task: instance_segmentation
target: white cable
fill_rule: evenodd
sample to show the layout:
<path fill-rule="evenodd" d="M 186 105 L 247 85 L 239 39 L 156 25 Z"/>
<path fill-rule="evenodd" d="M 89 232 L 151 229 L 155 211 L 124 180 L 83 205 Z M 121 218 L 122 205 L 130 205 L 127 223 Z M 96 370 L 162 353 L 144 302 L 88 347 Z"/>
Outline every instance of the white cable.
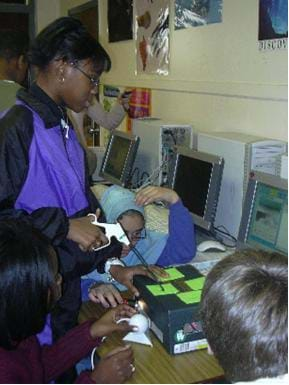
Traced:
<path fill-rule="evenodd" d="M 94 370 L 94 356 L 95 352 L 97 349 L 97 347 L 96 347 L 92 350 L 91 357 L 91 370 Z"/>

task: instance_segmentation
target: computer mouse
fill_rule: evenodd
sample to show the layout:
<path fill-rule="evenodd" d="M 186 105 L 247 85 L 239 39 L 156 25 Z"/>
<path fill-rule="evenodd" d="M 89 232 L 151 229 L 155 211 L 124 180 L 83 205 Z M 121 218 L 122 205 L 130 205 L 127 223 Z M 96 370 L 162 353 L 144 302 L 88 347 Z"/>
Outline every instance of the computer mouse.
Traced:
<path fill-rule="evenodd" d="M 202 252 L 222 252 L 226 251 L 226 247 L 218 241 L 214 240 L 208 240 L 201 242 L 197 247 L 197 251 Z"/>

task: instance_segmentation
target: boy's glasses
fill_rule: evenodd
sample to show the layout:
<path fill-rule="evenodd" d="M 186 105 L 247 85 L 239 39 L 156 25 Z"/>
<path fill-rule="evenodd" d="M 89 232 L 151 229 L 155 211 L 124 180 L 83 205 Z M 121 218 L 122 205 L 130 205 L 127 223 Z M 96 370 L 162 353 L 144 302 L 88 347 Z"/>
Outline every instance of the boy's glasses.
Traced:
<path fill-rule="evenodd" d="M 95 79 L 95 78 L 89 75 L 79 67 L 75 64 L 73 64 L 73 67 L 78 70 L 86 77 L 90 80 L 91 83 L 94 88 L 98 87 L 100 82 L 99 83 L 99 79 Z"/>

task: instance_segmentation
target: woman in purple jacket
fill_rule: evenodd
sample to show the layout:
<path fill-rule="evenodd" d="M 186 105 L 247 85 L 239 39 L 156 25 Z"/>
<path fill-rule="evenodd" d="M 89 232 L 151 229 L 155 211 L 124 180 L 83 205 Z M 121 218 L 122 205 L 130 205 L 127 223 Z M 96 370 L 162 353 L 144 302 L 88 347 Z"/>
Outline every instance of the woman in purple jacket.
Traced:
<path fill-rule="evenodd" d="M 111 64 L 109 56 L 103 48 L 87 31 L 79 20 L 69 17 L 62 17 L 54 21 L 42 30 L 33 42 L 28 55 L 29 63 L 37 69 L 36 80 L 28 90 L 20 89 L 17 95 L 17 102 L 0 121 L 0 218 L 20 218 L 36 228 L 50 240 L 58 255 L 60 271 L 63 277 L 63 295 L 51 313 L 51 326 L 54 342 L 76 325 L 81 302 L 80 277 L 96 269 L 102 271 L 107 258 L 120 255 L 122 246 L 117 240 L 101 250 L 96 250 L 109 241 L 98 226 L 93 225 L 88 214 L 96 212 L 100 205 L 90 189 L 86 155 L 67 116 L 66 107 L 78 113 L 87 107 L 95 96 L 102 72 L 109 69 Z M 136 267 L 135 273 L 147 275 L 147 272 Z M 99 222 L 105 222 L 105 217 L 101 215 Z"/>
<path fill-rule="evenodd" d="M 103 337 L 115 331 L 127 331 L 133 328 L 126 322 L 116 323 L 117 319 L 133 315 L 136 311 L 126 305 L 122 305 L 108 312 L 97 321 L 88 321 L 79 326 L 74 328 L 52 345 L 40 346 L 36 334 L 43 329 L 47 314 L 61 295 L 61 288 L 62 278 L 58 271 L 58 264 L 56 254 L 48 240 L 32 227 L 20 220 L 14 219 L 0 221 L 0 338 L 0 383 L 48 383 L 70 368 L 95 347 L 99 345 Z M 127 345 L 113 350 L 97 364 L 94 370 L 84 372 L 77 378 L 76 383 L 121 383 L 130 377 L 134 370 L 132 349 Z"/>

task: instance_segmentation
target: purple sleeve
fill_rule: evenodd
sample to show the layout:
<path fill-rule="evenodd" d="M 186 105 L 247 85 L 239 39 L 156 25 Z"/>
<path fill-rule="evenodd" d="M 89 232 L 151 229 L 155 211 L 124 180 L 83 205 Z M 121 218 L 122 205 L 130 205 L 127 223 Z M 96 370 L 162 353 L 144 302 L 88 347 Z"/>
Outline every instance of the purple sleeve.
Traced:
<path fill-rule="evenodd" d="M 169 236 L 166 245 L 159 258 L 157 264 L 161 266 L 167 266 L 177 264 L 189 263 L 194 257 L 196 252 L 196 248 L 194 228 L 193 218 L 187 208 L 183 205 L 181 199 L 179 201 L 171 205 L 169 211 Z"/>
<path fill-rule="evenodd" d="M 88 278 L 82 278 L 81 281 L 81 290 L 82 302 L 88 301 L 89 299 L 88 294 L 88 290 L 90 286 L 94 283 L 95 283 L 95 280 Z"/>
<path fill-rule="evenodd" d="M 42 347 L 42 360 L 45 372 L 45 378 L 47 383 L 56 378 L 66 370 L 73 366 L 73 365 L 92 351 L 94 347 L 99 346 L 101 342 L 101 338 L 93 339 L 90 334 L 90 328 L 92 321 L 88 321 L 74 328 L 52 345 Z M 84 381 L 88 381 L 86 377 Z"/>

